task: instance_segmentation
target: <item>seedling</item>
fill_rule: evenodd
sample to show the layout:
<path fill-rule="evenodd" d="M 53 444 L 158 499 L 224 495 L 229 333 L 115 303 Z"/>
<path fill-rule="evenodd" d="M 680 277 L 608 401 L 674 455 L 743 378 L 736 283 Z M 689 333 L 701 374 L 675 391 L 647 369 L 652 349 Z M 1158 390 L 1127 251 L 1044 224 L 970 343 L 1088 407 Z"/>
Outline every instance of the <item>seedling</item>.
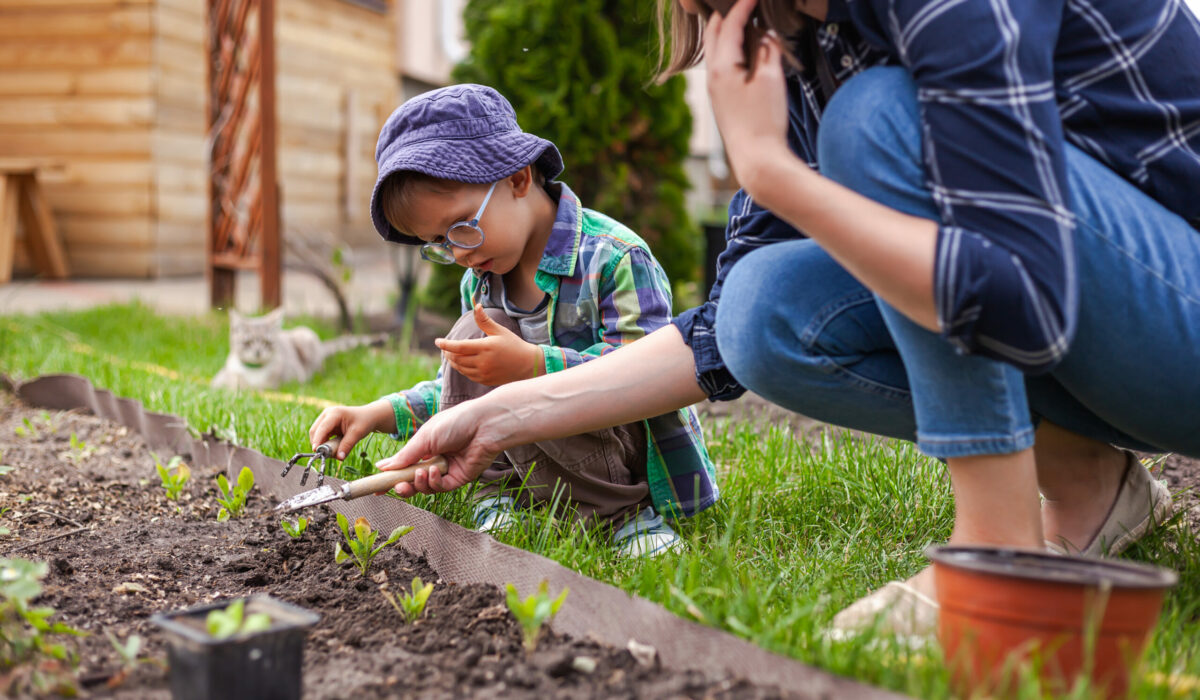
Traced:
<path fill-rule="evenodd" d="M 298 539 L 302 537 L 308 526 L 308 520 L 304 517 L 299 517 L 295 523 L 293 523 L 285 519 L 280 521 L 281 528 L 293 539 Z"/>
<path fill-rule="evenodd" d="M 47 563 L 14 558 L 0 560 L 0 670 L 0 692 L 7 697 L 26 697 L 53 693 L 72 696 L 78 693 L 72 669 L 77 663 L 77 657 L 66 645 L 49 640 L 54 635 L 85 636 L 82 632 L 60 622 L 51 622 L 49 618 L 54 612 L 53 607 L 30 607 L 30 602 L 42 593 L 41 579 L 49 572 Z"/>
<path fill-rule="evenodd" d="M 189 468 L 181 456 L 177 455 L 171 458 L 166 467 L 156 460 L 156 469 L 166 493 L 168 499 L 174 501 L 178 500 L 184 487 L 190 478 L 191 473 Z"/>
<path fill-rule="evenodd" d="M 424 583 L 420 577 L 415 577 L 411 583 L 412 593 L 403 593 L 399 596 L 386 589 L 387 583 L 380 587 L 380 592 L 384 597 L 404 618 L 406 623 L 411 623 L 420 617 L 424 610 L 427 601 L 433 589 L 433 583 Z"/>
<path fill-rule="evenodd" d="M 220 640 L 268 630 L 273 622 L 267 613 L 255 613 L 245 616 L 245 599 L 237 599 L 224 609 L 211 610 L 206 617 L 206 628 L 210 637 Z"/>
<path fill-rule="evenodd" d="M 106 681 L 106 686 L 111 689 L 121 685 L 140 663 L 152 663 L 165 668 L 164 662 L 160 659 L 149 657 L 138 657 L 144 641 L 140 635 L 134 634 L 129 636 L 123 644 L 112 632 L 104 632 L 117 653 L 121 663 L 121 669 Z"/>
<path fill-rule="evenodd" d="M 366 518 L 359 517 L 355 522 L 352 535 L 348 519 L 343 514 L 337 513 L 337 521 L 350 551 L 349 553 L 342 549 L 342 543 L 335 545 L 335 561 L 340 564 L 348 560 L 353 559 L 361 574 L 365 577 L 372 561 L 379 552 L 398 541 L 400 537 L 412 531 L 413 526 L 401 526 L 394 529 L 385 542 L 375 548 L 374 544 L 379 533 L 371 529 Z"/>
<path fill-rule="evenodd" d="M 557 598 L 551 599 L 548 590 L 548 582 L 544 579 L 539 585 L 536 593 L 522 600 L 512 583 L 506 584 L 506 600 L 508 608 L 521 625 L 523 632 L 523 641 L 527 652 L 532 652 L 536 648 L 542 627 L 554 617 L 563 603 L 570 589 L 564 587 Z"/>
<path fill-rule="evenodd" d="M 217 521 L 224 521 L 232 517 L 240 517 L 244 509 L 247 497 L 254 484 L 254 476 L 250 468 L 244 466 L 239 473 L 236 483 L 231 485 L 223 473 L 217 476 L 217 480 L 220 493 L 217 499 L 221 506 L 217 517 Z"/>

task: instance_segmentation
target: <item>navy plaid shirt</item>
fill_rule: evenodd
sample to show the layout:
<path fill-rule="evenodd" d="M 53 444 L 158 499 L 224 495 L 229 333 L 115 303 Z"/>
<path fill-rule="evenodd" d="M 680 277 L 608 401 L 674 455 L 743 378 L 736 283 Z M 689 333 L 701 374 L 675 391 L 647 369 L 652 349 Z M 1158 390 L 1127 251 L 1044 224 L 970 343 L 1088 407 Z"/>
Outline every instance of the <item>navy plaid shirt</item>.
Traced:
<path fill-rule="evenodd" d="M 1078 300 L 1073 247 L 1074 218 L 1068 207 L 1064 142 L 1073 144 L 1200 229 L 1200 21 L 1178 0 L 830 0 L 829 20 L 819 31 L 820 45 L 842 80 L 878 62 L 905 65 L 917 84 L 924 130 L 927 183 L 941 214 L 934 282 L 935 301 L 943 336 L 962 351 L 1000 359 L 1031 373 L 1048 371 L 1066 354 L 1073 331 Z M 675 323 L 695 353 L 699 383 L 713 400 L 736 398 L 743 390 L 721 363 L 713 331 L 715 308 L 725 275 L 738 258 L 759 246 L 804 236 L 738 193 L 731 202 L 726 251 L 719 258 L 718 280 L 707 304 L 677 316 Z M 789 77 L 791 148 L 815 168 L 820 85 L 812 74 Z"/>

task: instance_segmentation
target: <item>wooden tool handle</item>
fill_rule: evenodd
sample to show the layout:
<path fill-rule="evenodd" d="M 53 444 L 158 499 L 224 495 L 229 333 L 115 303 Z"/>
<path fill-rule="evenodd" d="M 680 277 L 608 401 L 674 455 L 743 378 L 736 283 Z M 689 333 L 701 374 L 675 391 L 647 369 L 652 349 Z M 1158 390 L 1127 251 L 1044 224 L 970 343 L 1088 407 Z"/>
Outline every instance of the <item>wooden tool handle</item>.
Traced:
<path fill-rule="evenodd" d="M 397 470 L 385 471 L 355 480 L 347 484 L 347 492 L 344 498 L 349 500 L 362 496 L 388 490 L 402 482 L 411 482 L 418 468 L 437 468 L 441 474 L 445 474 L 449 468 L 443 456 L 436 456 L 430 459 L 422 461 L 408 467 Z"/>

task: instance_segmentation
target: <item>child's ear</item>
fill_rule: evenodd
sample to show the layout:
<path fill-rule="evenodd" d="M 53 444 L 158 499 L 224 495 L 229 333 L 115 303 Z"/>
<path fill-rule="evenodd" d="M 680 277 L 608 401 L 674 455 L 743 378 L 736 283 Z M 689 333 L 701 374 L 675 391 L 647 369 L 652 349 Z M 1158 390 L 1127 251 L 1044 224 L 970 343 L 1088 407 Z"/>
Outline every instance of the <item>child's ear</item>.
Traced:
<path fill-rule="evenodd" d="M 514 196 L 520 198 L 526 196 L 529 192 L 534 179 L 533 164 L 526 166 L 509 177 Z"/>

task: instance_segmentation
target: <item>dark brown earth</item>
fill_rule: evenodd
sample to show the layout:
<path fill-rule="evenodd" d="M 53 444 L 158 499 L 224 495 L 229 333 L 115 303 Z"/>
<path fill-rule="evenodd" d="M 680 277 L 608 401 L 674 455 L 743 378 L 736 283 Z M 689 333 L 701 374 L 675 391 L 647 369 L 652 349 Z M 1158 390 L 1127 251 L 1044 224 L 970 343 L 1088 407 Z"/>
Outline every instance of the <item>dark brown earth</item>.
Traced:
<path fill-rule="evenodd" d="M 16 468 L 0 478 L 0 511 L 11 534 L 0 538 L 0 556 L 18 556 L 48 562 L 50 570 L 37 603 L 55 608 L 54 618 L 90 634 L 75 643 L 79 656 L 78 677 L 94 697 L 169 698 L 167 675 L 160 664 L 143 664 L 114 688 L 105 687 L 121 664 L 106 632 L 123 640 L 136 633 L 146 641 L 142 656 L 165 661 L 167 643 L 149 615 L 237 596 L 264 593 L 320 613 L 321 619 L 306 640 L 303 678 L 306 698 L 460 697 L 647 698 L 781 698 L 778 689 L 755 686 L 744 680 L 662 668 L 657 660 L 640 664 L 629 651 L 549 632 L 530 656 L 523 651 L 518 624 L 506 609 L 500 589 L 484 585 L 457 586 L 440 579 L 424 560 L 393 546 L 377 556 L 368 579 L 333 562 L 334 544 L 342 537 L 328 511 L 310 508 L 310 530 L 299 540 L 288 538 L 268 511 L 273 504 L 252 495 L 244 518 L 217 523 L 216 467 L 192 464 L 193 476 L 178 504 L 168 501 L 154 471 L 155 458 L 140 437 L 125 428 L 76 412 L 47 412 L 21 405 L 12 395 L 0 391 L 0 463 Z M 393 590 L 406 587 L 415 575 L 436 584 L 424 618 L 408 626 L 380 595 L 379 584 L 386 580 Z M 572 668 L 579 656 L 596 662 L 591 673 Z"/>

